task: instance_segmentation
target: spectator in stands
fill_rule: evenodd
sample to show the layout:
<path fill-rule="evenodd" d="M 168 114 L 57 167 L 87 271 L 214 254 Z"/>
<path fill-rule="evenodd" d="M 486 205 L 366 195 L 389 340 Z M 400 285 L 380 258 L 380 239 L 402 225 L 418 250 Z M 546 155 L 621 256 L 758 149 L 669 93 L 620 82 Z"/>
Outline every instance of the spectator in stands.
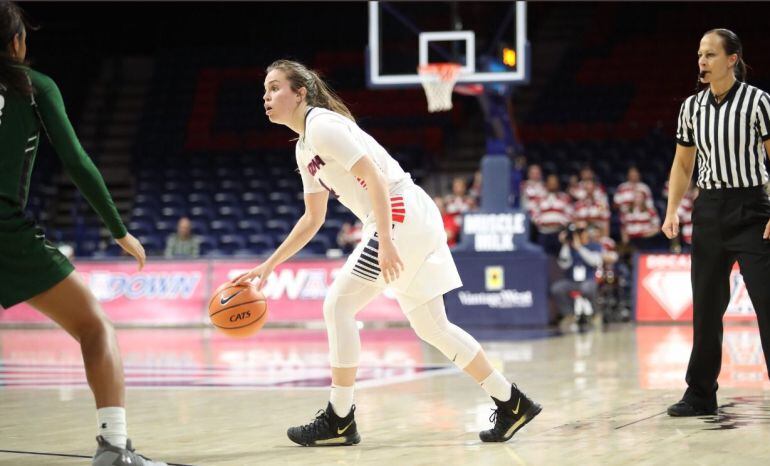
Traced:
<path fill-rule="evenodd" d="M 474 174 L 473 180 L 471 186 L 468 190 L 468 194 L 473 202 L 474 209 L 481 205 L 482 185 L 482 175 L 481 170 L 477 170 Z"/>
<path fill-rule="evenodd" d="M 582 201 L 588 194 L 588 184 L 593 184 L 593 191 L 601 193 L 606 197 L 606 191 L 603 185 L 598 180 L 594 172 L 591 167 L 586 165 L 581 168 L 579 174 L 579 180 L 576 186 L 573 187 L 571 182 L 571 191 L 568 193 L 577 201 Z"/>
<path fill-rule="evenodd" d="M 680 234 L 671 240 L 671 250 L 678 253 L 683 252 L 689 252 L 692 242 L 692 216 L 695 200 L 698 196 L 699 191 L 695 183 L 691 183 L 684 195 L 677 211 L 680 223 Z"/>
<path fill-rule="evenodd" d="M 447 235 L 447 242 L 450 247 L 456 246 L 460 236 L 460 227 L 456 221 L 455 217 L 447 212 L 445 206 L 443 197 L 435 196 L 434 200 L 442 216 L 445 231 Z"/>
<path fill-rule="evenodd" d="M 575 173 L 569 176 L 567 188 L 567 192 L 570 196 L 572 198 L 573 202 L 578 200 L 583 195 L 579 177 Z"/>
<path fill-rule="evenodd" d="M 651 190 L 647 184 L 641 181 L 641 176 L 639 171 L 636 166 L 632 166 L 628 169 L 627 176 L 627 181 L 622 183 L 618 186 L 613 199 L 614 204 L 621 214 L 629 210 L 634 202 L 636 193 L 641 192 L 645 198 L 645 202 L 651 206 L 655 205 Z"/>
<path fill-rule="evenodd" d="M 344 222 L 337 236 L 337 243 L 343 253 L 348 254 L 352 252 L 355 247 L 362 239 L 362 231 L 363 225 L 358 219 L 354 223 Z"/>
<path fill-rule="evenodd" d="M 572 222 L 573 208 L 571 197 L 560 190 L 559 177 L 555 174 L 549 174 L 546 179 L 546 194 L 539 198 L 533 199 L 532 219 L 538 233 L 537 241 L 549 255 L 556 256 L 560 249 L 559 233 L 565 229 Z"/>
<path fill-rule="evenodd" d="M 537 164 L 532 164 L 528 166 L 527 175 L 527 180 L 523 181 L 520 186 L 520 198 L 521 196 L 520 208 L 525 211 L 531 213 L 533 207 L 536 200 L 546 194 L 546 190 L 542 178 L 542 172 L 541 167 Z"/>
<path fill-rule="evenodd" d="M 581 180 L 582 199 L 575 203 L 575 221 L 581 221 L 585 222 L 589 225 L 593 225 L 599 228 L 603 236 L 609 235 L 609 226 L 610 212 L 607 194 L 598 188 L 592 179 Z"/>
<path fill-rule="evenodd" d="M 261 289 L 275 268 L 294 255 L 310 241 L 324 223 L 330 193 L 339 198 L 364 225 L 363 238 L 335 277 L 324 298 L 323 313 L 329 340 L 332 383 L 328 405 L 309 424 L 288 428 L 287 435 L 294 442 L 304 446 L 353 445 L 361 441 L 355 422 L 353 400 L 361 350 L 356 314 L 388 288 L 397 299 L 403 313 L 418 336 L 434 346 L 481 385 L 493 399 L 497 409 L 492 419 L 495 428 L 479 433 L 482 442 L 504 442 L 535 417 L 542 409 L 492 366 L 478 342 L 469 334 L 447 320 L 444 294 L 463 285 L 446 241 L 440 214 L 435 204 L 380 144 L 357 125 L 350 111 L 314 70 L 291 60 L 277 60 L 268 67 L 264 83 L 264 109 L 270 121 L 287 127 L 297 134 L 295 156 L 304 191 L 305 212 L 273 253 L 256 267 L 234 279 L 233 283 L 246 283 L 258 277 L 257 289 Z M 464 181 L 455 184 L 457 197 L 466 196 Z"/>
<path fill-rule="evenodd" d="M 551 286 L 551 292 L 556 301 L 563 324 L 567 321 L 572 321 L 574 317 L 574 305 L 571 293 L 577 291 L 581 293 L 583 297 L 591 301 L 594 308 L 597 289 L 596 272 L 603 264 L 603 253 L 601 244 L 593 239 L 600 234 L 599 232 L 591 233 L 587 230 L 597 227 L 588 225 L 584 222 L 579 222 L 571 225 L 569 229 L 561 232 L 559 236 L 561 247 L 558 258 L 559 267 L 565 270 L 565 278 L 557 281 Z"/>
<path fill-rule="evenodd" d="M 166 242 L 166 246 L 164 256 L 167 258 L 197 258 L 200 254 L 200 238 L 192 234 L 191 220 L 187 217 L 181 217 L 178 221 L 176 233 L 169 235 Z"/>
<path fill-rule="evenodd" d="M 660 222 L 660 218 L 655 208 L 647 202 L 646 195 L 640 191 L 636 191 L 633 203 L 626 212 L 621 214 L 621 236 L 622 242 L 626 245 L 631 244 L 635 249 L 643 251 L 649 250 L 654 248 L 659 234 Z"/>
<path fill-rule="evenodd" d="M 628 295 L 626 287 L 629 282 L 630 272 L 626 264 L 619 262 L 620 257 L 617 250 L 616 242 L 609 236 L 603 236 L 598 228 L 588 228 L 590 241 L 599 243 L 602 248 L 602 265 L 596 270 L 597 292 L 596 308 L 594 310 L 597 323 L 603 317 L 605 321 L 613 320 L 618 321 L 626 321 L 630 316 L 630 306 L 626 299 Z"/>
<path fill-rule="evenodd" d="M 452 182 L 452 193 L 446 196 L 445 203 L 446 210 L 449 214 L 454 216 L 457 224 L 462 226 L 462 215 L 476 207 L 472 199 L 468 194 L 467 183 L 465 178 L 457 175 Z"/>
<path fill-rule="evenodd" d="M 143 246 L 125 227 L 102 176 L 80 143 L 65 110 L 62 94 L 52 78 L 31 68 L 27 59 L 27 24 L 24 13 L 15 3 L 4 1 L 0 3 L 0 139 L 0 264 L 0 307 L 7 308 L 25 302 L 52 320 L 76 340 L 82 356 L 87 380 L 94 396 L 97 418 L 97 448 L 91 465 L 167 466 L 165 462 L 154 462 L 135 452 L 127 438 L 124 379 L 121 356 L 113 327 L 93 293 L 68 259 L 46 239 L 42 229 L 25 212 L 35 159 L 41 141 L 49 141 L 70 178 L 107 227 L 118 245 L 137 259 L 139 271 L 147 259 Z M 40 437 L 51 433 L 48 424 L 58 430 L 56 419 L 64 414 L 53 409 L 45 409 L 45 417 L 53 422 L 27 420 Z M 76 419 L 68 425 L 79 424 Z M 92 114 L 96 118 L 104 115 Z"/>

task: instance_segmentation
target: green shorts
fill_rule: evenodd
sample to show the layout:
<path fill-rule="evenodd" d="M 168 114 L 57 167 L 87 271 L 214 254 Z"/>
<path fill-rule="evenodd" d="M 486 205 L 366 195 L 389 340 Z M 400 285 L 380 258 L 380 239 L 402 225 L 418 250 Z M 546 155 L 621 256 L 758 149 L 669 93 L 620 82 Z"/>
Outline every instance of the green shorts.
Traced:
<path fill-rule="evenodd" d="M 42 229 L 20 212 L 0 220 L 0 306 L 7 308 L 32 298 L 49 289 L 64 279 L 74 270 L 74 266 L 53 244 L 46 240 Z"/>

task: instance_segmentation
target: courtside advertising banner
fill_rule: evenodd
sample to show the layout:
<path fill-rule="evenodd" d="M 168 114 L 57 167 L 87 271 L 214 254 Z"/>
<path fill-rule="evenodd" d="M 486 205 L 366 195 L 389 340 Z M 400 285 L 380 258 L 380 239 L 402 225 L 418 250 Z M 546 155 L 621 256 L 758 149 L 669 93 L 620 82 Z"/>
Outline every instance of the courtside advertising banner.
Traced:
<path fill-rule="evenodd" d="M 297 322 L 312 320 L 323 320 L 323 301 L 334 278 L 344 264 L 340 259 L 331 261 L 294 261 L 283 263 L 275 269 L 262 290 L 268 301 L 268 321 Z M 377 297 L 355 316 L 358 320 L 377 321 L 398 321 L 406 319 L 393 296 L 386 292 Z M 213 266 L 213 289 L 258 265 L 256 262 L 244 262 L 214 261 Z"/>
<path fill-rule="evenodd" d="M 119 262 L 79 262 L 75 264 L 78 272 L 99 301 L 106 314 L 113 322 L 136 325 L 165 325 L 198 324 L 204 322 L 208 315 L 204 312 L 210 290 L 208 277 L 208 264 L 204 262 L 150 262 L 139 272 L 135 262 L 123 261 Z M 48 318 L 23 303 L 0 312 L 0 322 L 27 323 L 48 322 Z"/>
<path fill-rule="evenodd" d="M 637 320 L 641 322 L 683 322 L 692 321 L 693 309 L 690 270 L 691 259 L 689 254 L 643 254 L 638 256 L 635 290 L 635 308 Z M 735 264 L 730 277 L 730 297 L 724 319 L 726 321 L 748 321 L 755 320 L 756 316 L 745 285 L 737 264 Z"/>
<path fill-rule="evenodd" d="M 513 326 L 542 326 L 548 324 L 547 283 L 546 256 L 541 253 L 492 253 L 458 252 L 453 255 L 464 286 L 451 291 L 445 295 L 447 314 L 450 320 L 458 325 Z"/>
<path fill-rule="evenodd" d="M 140 273 L 135 262 L 78 262 L 75 267 L 99 301 L 106 314 L 114 323 L 143 326 L 168 325 L 196 325 L 209 322 L 207 307 L 212 293 L 219 285 L 257 266 L 258 262 L 216 261 L 169 261 L 149 262 Z M 323 300 L 332 281 L 344 262 L 339 260 L 314 260 L 310 261 L 292 261 L 280 265 L 269 278 L 263 290 L 268 300 L 269 322 L 288 322 L 323 321 Z M 406 320 L 396 301 L 387 291 L 373 300 L 356 316 L 359 321 L 397 321 Z M 8 309 L 0 309 L 0 323 L 28 324 L 48 323 L 49 319 L 22 302 Z"/>

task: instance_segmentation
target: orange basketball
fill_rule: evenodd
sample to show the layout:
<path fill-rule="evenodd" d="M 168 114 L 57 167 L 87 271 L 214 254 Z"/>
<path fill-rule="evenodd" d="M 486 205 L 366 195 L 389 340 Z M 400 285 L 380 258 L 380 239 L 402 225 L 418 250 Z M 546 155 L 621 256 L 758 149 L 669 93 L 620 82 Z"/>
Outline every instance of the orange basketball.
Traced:
<path fill-rule="evenodd" d="M 216 290 L 209 303 L 209 315 L 213 325 L 228 335 L 236 337 L 244 337 L 252 335 L 262 328 L 267 319 L 267 303 L 264 294 L 256 289 L 255 285 L 234 285 L 227 281 Z"/>

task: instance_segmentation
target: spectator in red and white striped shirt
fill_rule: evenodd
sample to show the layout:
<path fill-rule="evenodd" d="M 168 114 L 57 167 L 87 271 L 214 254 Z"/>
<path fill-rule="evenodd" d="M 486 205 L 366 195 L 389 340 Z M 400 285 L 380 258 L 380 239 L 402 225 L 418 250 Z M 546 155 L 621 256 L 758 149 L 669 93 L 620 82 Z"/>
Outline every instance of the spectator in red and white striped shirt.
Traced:
<path fill-rule="evenodd" d="M 613 199 L 614 204 L 621 214 L 625 212 L 630 208 L 634 201 L 636 192 L 640 192 L 645 196 L 645 200 L 650 206 L 654 206 L 654 202 L 651 190 L 647 184 L 641 181 L 641 176 L 639 170 L 633 166 L 628 169 L 627 177 L 627 181 L 620 184 L 617 189 Z"/>
<path fill-rule="evenodd" d="M 462 225 L 462 215 L 473 209 L 475 204 L 472 198 L 468 194 L 467 183 L 464 177 L 458 176 L 453 179 L 452 186 L 452 193 L 445 198 L 445 204 L 446 212 L 453 216 L 458 225 Z"/>
<path fill-rule="evenodd" d="M 572 221 L 574 210 L 570 196 L 560 190 L 560 183 L 557 175 L 551 173 L 546 180 L 546 194 L 534 200 L 531 212 L 533 222 L 538 231 L 538 242 L 548 254 L 557 255 L 561 246 L 558 237 L 558 233 L 566 228 Z"/>
<path fill-rule="evenodd" d="M 521 209 L 532 214 L 532 210 L 535 202 L 546 194 L 546 189 L 542 179 L 542 171 L 539 165 L 535 164 L 531 164 L 528 168 L 527 175 L 527 179 L 520 184 Z"/>
<path fill-rule="evenodd" d="M 683 197 L 677 212 L 680 222 L 680 235 L 683 242 L 689 246 L 692 244 L 692 214 L 694 206 L 694 202 L 699 193 L 697 186 L 693 183 L 691 183 L 690 187 Z"/>
<path fill-rule="evenodd" d="M 603 185 L 597 179 L 592 169 L 588 166 L 585 166 L 580 169 L 579 180 L 577 185 L 571 185 L 570 188 L 569 193 L 575 201 L 582 201 L 587 195 L 587 184 L 592 183 L 594 187 L 594 191 L 602 192 L 606 198 L 606 191 Z"/>
<path fill-rule="evenodd" d="M 641 192 L 637 192 L 634 198 L 634 202 L 628 210 L 621 215 L 621 237 L 624 244 L 632 244 L 638 249 L 645 250 L 650 248 L 652 241 L 648 241 L 660 233 L 660 218 L 655 208 L 647 203 L 645 195 Z"/>
<path fill-rule="evenodd" d="M 583 221 L 600 229 L 603 236 L 609 236 L 609 226 L 610 212 L 607 195 L 603 191 L 598 188 L 593 180 L 588 179 L 581 182 L 584 190 L 583 198 L 575 203 L 575 221 Z"/>

